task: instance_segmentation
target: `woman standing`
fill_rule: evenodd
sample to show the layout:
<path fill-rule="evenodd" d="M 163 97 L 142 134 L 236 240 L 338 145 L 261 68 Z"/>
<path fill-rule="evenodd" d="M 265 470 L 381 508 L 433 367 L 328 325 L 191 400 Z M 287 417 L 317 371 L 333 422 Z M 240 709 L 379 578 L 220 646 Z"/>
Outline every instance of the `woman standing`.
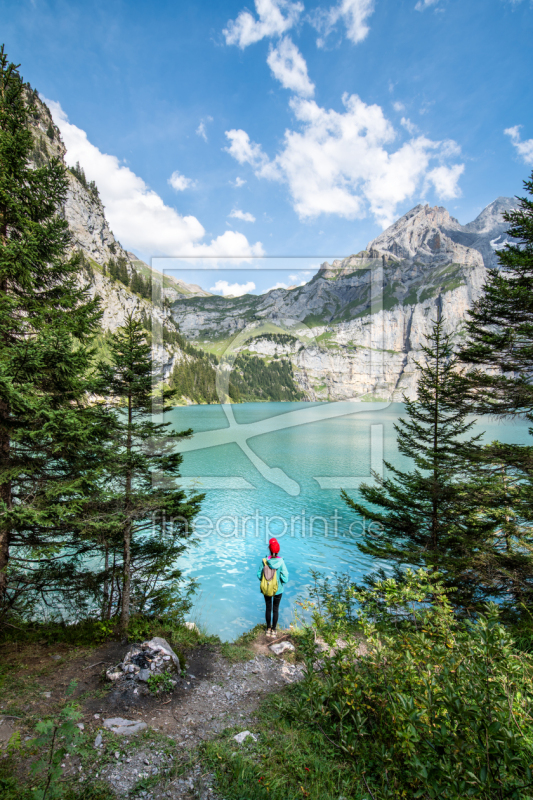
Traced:
<path fill-rule="evenodd" d="M 266 607 L 266 637 L 275 637 L 279 610 L 279 606 L 284 588 L 289 578 L 289 573 L 283 559 L 279 554 L 280 550 L 280 546 L 275 538 L 270 538 L 269 545 L 270 556 L 264 559 L 261 566 L 258 571 L 257 576 L 261 583 L 261 590 L 264 595 Z"/>

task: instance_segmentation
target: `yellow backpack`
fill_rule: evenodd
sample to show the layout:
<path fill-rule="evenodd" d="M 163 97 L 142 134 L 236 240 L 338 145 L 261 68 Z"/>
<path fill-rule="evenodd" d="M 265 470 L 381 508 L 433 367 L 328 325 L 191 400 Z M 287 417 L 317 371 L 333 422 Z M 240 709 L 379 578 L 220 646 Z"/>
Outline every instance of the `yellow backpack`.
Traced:
<path fill-rule="evenodd" d="M 270 597 L 274 596 L 278 589 L 277 570 L 268 566 L 266 557 L 262 560 L 263 564 L 263 573 L 261 578 L 260 587 L 261 591 L 265 596 Z"/>

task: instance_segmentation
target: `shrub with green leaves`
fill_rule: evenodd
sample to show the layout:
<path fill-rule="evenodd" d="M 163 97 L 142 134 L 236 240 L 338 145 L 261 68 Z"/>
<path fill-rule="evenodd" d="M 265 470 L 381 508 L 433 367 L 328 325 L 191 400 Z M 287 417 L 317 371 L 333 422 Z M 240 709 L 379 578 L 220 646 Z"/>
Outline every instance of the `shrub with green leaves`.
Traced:
<path fill-rule="evenodd" d="M 291 709 L 296 719 L 306 718 L 353 763 L 353 767 L 375 799 L 396 797 L 457 799 L 466 797 L 485 798 L 533 798 L 533 737 L 531 692 L 533 688 L 533 660 L 517 649 L 508 631 L 500 624 L 498 607 L 492 603 L 474 621 L 458 621 L 437 574 L 407 572 L 401 585 L 392 579 L 377 582 L 373 589 L 352 593 L 361 610 L 355 616 L 355 624 L 342 615 L 338 598 L 331 593 L 323 597 L 322 613 L 314 610 L 315 625 L 333 650 L 317 664 L 316 646 L 311 628 L 304 647 L 308 674 Z M 364 638 L 366 652 L 361 655 L 361 632 Z"/>
<path fill-rule="evenodd" d="M 80 731 L 76 724 L 82 715 L 73 703 L 67 703 L 56 717 L 40 720 L 35 727 L 38 735 L 32 742 L 39 752 L 41 757 L 31 765 L 31 772 L 36 776 L 42 776 L 42 784 L 32 790 L 33 800 L 50 800 L 63 794 L 61 779 L 63 775 L 62 761 L 80 737 Z M 72 694 L 77 683 L 72 680 L 66 694 Z"/>
<path fill-rule="evenodd" d="M 163 692 L 168 693 L 172 691 L 174 686 L 171 677 L 168 673 L 164 672 L 159 674 L 153 674 L 148 677 L 148 687 L 151 693 L 156 694 Z"/>

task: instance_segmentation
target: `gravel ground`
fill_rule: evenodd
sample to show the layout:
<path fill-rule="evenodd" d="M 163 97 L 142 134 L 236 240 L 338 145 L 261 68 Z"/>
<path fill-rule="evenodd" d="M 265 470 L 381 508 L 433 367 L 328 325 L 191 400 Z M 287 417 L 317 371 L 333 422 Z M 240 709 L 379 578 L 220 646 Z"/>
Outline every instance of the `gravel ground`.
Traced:
<path fill-rule="evenodd" d="M 198 744 L 214 737 L 226 728 L 254 731 L 254 713 L 263 697 L 301 678 L 303 670 L 301 665 L 289 663 L 281 658 L 273 658 L 260 654 L 245 663 L 233 664 L 218 653 L 214 655 L 207 676 L 203 678 L 194 674 L 195 653 L 189 657 L 189 681 L 178 695 L 150 712 L 130 717 L 147 721 L 150 728 L 171 737 L 183 754 L 193 753 Z M 140 779 L 162 774 L 162 781 L 155 789 L 147 790 L 139 796 L 146 798 L 168 798 L 174 800 L 189 798 L 221 800 L 212 788 L 213 777 L 202 773 L 199 765 L 185 775 L 168 782 L 164 777 L 171 767 L 173 759 L 160 750 L 147 751 L 144 747 L 129 754 L 128 750 L 134 738 L 127 741 L 113 764 L 107 765 L 98 775 L 108 781 L 118 796 L 127 796 Z"/>
<path fill-rule="evenodd" d="M 95 649 L 73 651 L 65 646 L 27 648 L 24 655 L 24 674 L 29 686 L 13 717 L 8 707 L 11 697 L 0 698 L 0 749 L 4 748 L 10 735 L 18 729 L 24 742 L 34 737 L 35 721 L 54 713 L 65 701 L 67 688 L 76 680 L 76 688 L 71 698 L 79 703 L 82 714 L 80 722 L 90 757 L 66 756 L 63 767 L 64 777 L 84 780 L 88 777 L 106 781 L 118 797 L 139 797 L 145 800 L 164 798 L 170 800 L 224 800 L 215 793 L 213 776 L 203 772 L 196 755 L 197 747 L 229 728 L 257 733 L 255 713 L 263 698 L 302 678 L 303 666 L 294 662 L 294 654 L 275 656 L 267 647 L 273 642 L 260 634 L 250 646 L 249 661 L 234 661 L 224 655 L 225 647 L 211 644 L 198 645 L 187 653 L 186 674 L 177 678 L 178 684 L 171 694 L 152 695 L 145 683 L 124 679 L 110 686 L 104 679 L 106 670 L 122 660 L 129 647 L 126 643 L 112 642 Z M 105 728 L 105 719 L 118 718 L 147 724 L 138 734 L 115 735 Z M 11 657 L 17 670 L 21 668 L 15 652 Z M 177 770 L 183 772 L 183 764 L 189 770 L 175 778 Z M 291 637 L 288 630 L 280 639 L 286 640 Z"/>

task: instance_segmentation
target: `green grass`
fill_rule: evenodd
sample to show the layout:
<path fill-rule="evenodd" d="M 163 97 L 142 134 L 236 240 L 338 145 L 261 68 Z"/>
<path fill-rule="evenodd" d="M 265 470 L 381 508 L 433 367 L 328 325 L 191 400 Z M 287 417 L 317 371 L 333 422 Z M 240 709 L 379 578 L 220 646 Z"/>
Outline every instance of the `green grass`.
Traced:
<path fill-rule="evenodd" d="M 208 742 L 201 747 L 199 754 L 205 768 L 215 773 L 217 791 L 227 800 L 320 800 L 338 800 L 342 797 L 361 799 L 365 797 L 351 767 L 317 729 L 302 725 L 296 720 L 285 716 L 285 707 L 291 705 L 270 696 L 261 707 L 258 716 L 258 723 L 252 730 L 259 733 L 258 742 L 253 742 L 249 736 L 243 745 L 238 745 L 231 737 L 241 730 L 228 730 L 216 741 Z M 288 697 L 296 689 L 292 688 L 284 693 Z"/>
<path fill-rule="evenodd" d="M 328 325 L 330 322 L 323 317 L 319 315 L 315 314 L 310 314 L 303 319 L 303 323 L 311 328 L 315 327 Z"/>
<path fill-rule="evenodd" d="M 251 645 L 256 639 L 264 634 L 266 627 L 262 624 L 258 624 L 253 628 L 243 633 L 233 643 L 222 643 L 221 650 L 221 654 L 225 657 L 234 662 L 250 660 L 254 655 Z"/>
<path fill-rule="evenodd" d="M 253 652 L 249 647 L 237 645 L 233 643 L 224 642 L 221 646 L 221 655 L 232 662 L 236 663 L 250 660 L 253 656 Z"/>
<path fill-rule="evenodd" d="M 444 292 L 447 292 L 452 291 L 464 285 L 465 285 L 465 281 L 461 279 L 457 279 L 448 284 L 445 284 L 443 287 Z"/>

